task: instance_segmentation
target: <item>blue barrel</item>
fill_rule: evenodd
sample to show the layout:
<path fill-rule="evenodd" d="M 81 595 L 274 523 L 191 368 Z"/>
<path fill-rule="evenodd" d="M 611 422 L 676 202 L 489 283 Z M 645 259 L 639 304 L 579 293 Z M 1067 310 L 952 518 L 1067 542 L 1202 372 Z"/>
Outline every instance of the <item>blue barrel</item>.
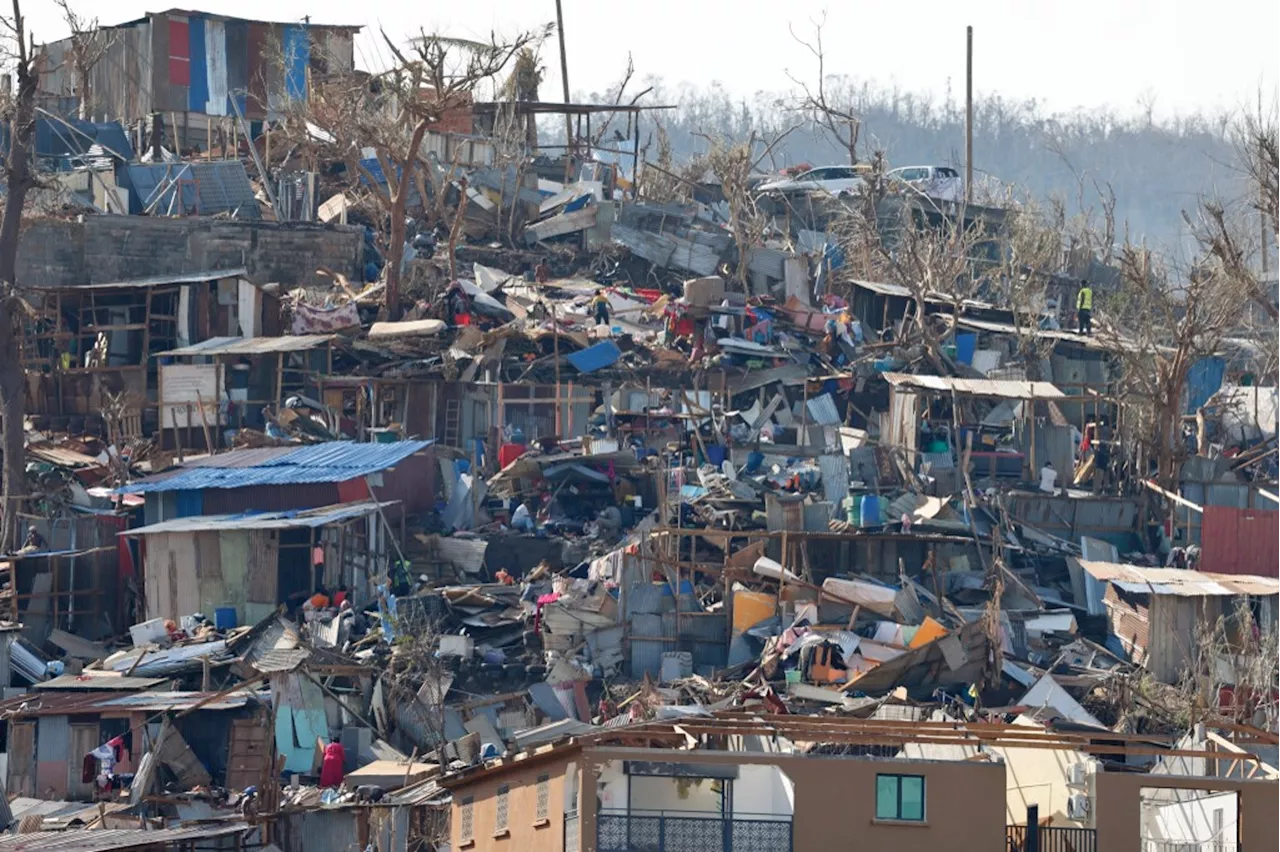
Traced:
<path fill-rule="evenodd" d="M 879 526 L 880 522 L 880 518 L 879 499 L 877 495 L 871 494 L 862 495 L 860 506 L 860 526 L 864 527 Z"/>
<path fill-rule="evenodd" d="M 237 626 L 237 611 L 235 607 L 219 607 L 214 610 L 214 625 L 217 630 L 222 631 L 233 629 Z"/>

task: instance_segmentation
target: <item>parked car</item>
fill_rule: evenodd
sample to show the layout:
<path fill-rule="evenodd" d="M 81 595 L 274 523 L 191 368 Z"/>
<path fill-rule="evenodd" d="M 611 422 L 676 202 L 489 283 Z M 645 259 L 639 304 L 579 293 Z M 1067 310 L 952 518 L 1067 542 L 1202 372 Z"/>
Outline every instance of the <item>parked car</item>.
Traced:
<path fill-rule="evenodd" d="M 757 187 L 757 192 L 784 194 L 822 192 L 838 196 L 850 194 L 862 190 L 867 185 L 853 166 L 831 166 L 814 168 L 792 177 L 769 181 Z"/>
<path fill-rule="evenodd" d="M 916 166 L 893 169 L 886 174 L 886 178 L 890 181 L 906 184 L 929 197 L 949 201 L 959 201 L 964 198 L 963 179 L 955 169 L 943 166 Z"/>

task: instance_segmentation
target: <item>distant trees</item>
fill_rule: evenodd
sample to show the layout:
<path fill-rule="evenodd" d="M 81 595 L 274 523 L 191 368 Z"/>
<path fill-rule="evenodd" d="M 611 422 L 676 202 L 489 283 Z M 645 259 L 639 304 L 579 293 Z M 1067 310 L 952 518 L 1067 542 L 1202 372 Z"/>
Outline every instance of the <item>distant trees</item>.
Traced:
<path fill-rule="evenodd" d="M 1049 115 L 1036 101 L 1015 101 L 995 95 L 975 99 L 975 182 L 1018 187 L 1044 202 L 1057 195 L 1064 197 L 1069 215 L 1080 211 L 1079 187 L 1109 183 L 1116 197 L 1115 219 L 1136 239 L 1146 239 L 1154 247 L 1184 250 L 1193 244 L 1177 212 L 1195 200 L 1241 180 L 1233 165 L 1236 159 L 1231 115 L 1190 115 L 1152 122 L 1137 110 L 1130 116 L 1108 109 Z M 951 97 L 909 92 L 834 74 L 825 80 L 820 99 L 842 114 L 858 118 L 858 149 L 864 162 L 873 150 L 885 151 L 889 167 L 924 164 L 963 166 L 964 106 Z M 673 86 L 656 77 L 646 77 L 645 85 L 654 87 L 651 102 L 680 104 L 677 111 L 660 115 L 676 162 L 708 150 L 705 135 L 743 142 L 752 131 L 765 136 L 782 132 L 796 117 L 797 99 L 806 99 L 800 87 L 736 97 L 719 84 Z M 781 164 L 834 164 L 848 161 L 847 131 L 840 141 L 812 123 L 791 135 L 775 152 Z M 584 100 L 604 97 L 594 93 L 581 95 Z"/>

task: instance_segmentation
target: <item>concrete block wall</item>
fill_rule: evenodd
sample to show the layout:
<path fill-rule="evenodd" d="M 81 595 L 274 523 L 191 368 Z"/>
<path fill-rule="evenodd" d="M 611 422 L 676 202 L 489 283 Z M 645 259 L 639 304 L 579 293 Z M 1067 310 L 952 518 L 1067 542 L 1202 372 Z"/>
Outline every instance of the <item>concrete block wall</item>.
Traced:
<path fill-rule="evenodd" d="M 286 286 L 310 285 L 325 286 L 332 283 L 315 275 L 315 269 L 324 266 L 360 281 L 363 265 L 363 229 L 355 226 L 326 226 L 307 223 L 250 222 L 199 217 L 174 218 L 106 215 L 85 217 L 82 221 L 39 219 L 24 223 L 18 258 L 18 283 L 27 286 L 98 284 L 155 276 L 245 266 L 252 281 L 262 284 L 276 282 Z"/>

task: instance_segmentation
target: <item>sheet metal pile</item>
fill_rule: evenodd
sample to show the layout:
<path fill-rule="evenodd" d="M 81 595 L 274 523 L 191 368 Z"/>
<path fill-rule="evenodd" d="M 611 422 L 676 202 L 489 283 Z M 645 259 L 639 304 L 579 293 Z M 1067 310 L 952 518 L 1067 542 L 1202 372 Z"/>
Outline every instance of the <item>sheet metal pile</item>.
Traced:
<path fill-rule="evenodd" d="M 1110 392 L 1110 366 L 1129 341 L 1100 316 L 1094 337 L 1063 332 L 1054 318 L 836 277 L 845 261 L 835 239 L 803 228 L 738 245 L 719 204 L 615 203 L 588 180 L 504 194 L 505 171 L 486 167 L 468 172 L 477 201 L 461 246 L 412 233 L 401 318 L 388 319 L 385 270 L 374 267 L 363 284 L 331 272 L 332 290 L 222 287 L 213 273 L 178 304 L 262 307 L 281 334 L 176 336 L 138 379 L 165 402 L 144 419 L 120 396 L 96 414 L 33 417 L 26 439 L 33 507 L 6 559 L 4 644 L 12 682 L 30 690 L 7 699 L 9 826 L 23 833 L 85 825 L 120 831 L 126 849 L 136 829 L 204 830 L 273 842 L 310 831 L 301 815 L 388 807 L 440 813 L 450 777 L 545 745 L 634 734 L 691 717 L 927 721 L 972 725 L 1011 723 L 1135 739 L 1185 736 L 1193 719 L 1275 740 L 1277 715 L 1274 663 L 1280 580 L 1230 533 L 1275 495 L 1275 377 L 1226 375 L 1198 402 L 1177 493 L 1159 485 L 1122 428 L 1127 404 Z M 490 246 L 504 200 L 526 208 L 520 248 Z M 1027 357 L 1026 322 L 1042 349 Z"/>

